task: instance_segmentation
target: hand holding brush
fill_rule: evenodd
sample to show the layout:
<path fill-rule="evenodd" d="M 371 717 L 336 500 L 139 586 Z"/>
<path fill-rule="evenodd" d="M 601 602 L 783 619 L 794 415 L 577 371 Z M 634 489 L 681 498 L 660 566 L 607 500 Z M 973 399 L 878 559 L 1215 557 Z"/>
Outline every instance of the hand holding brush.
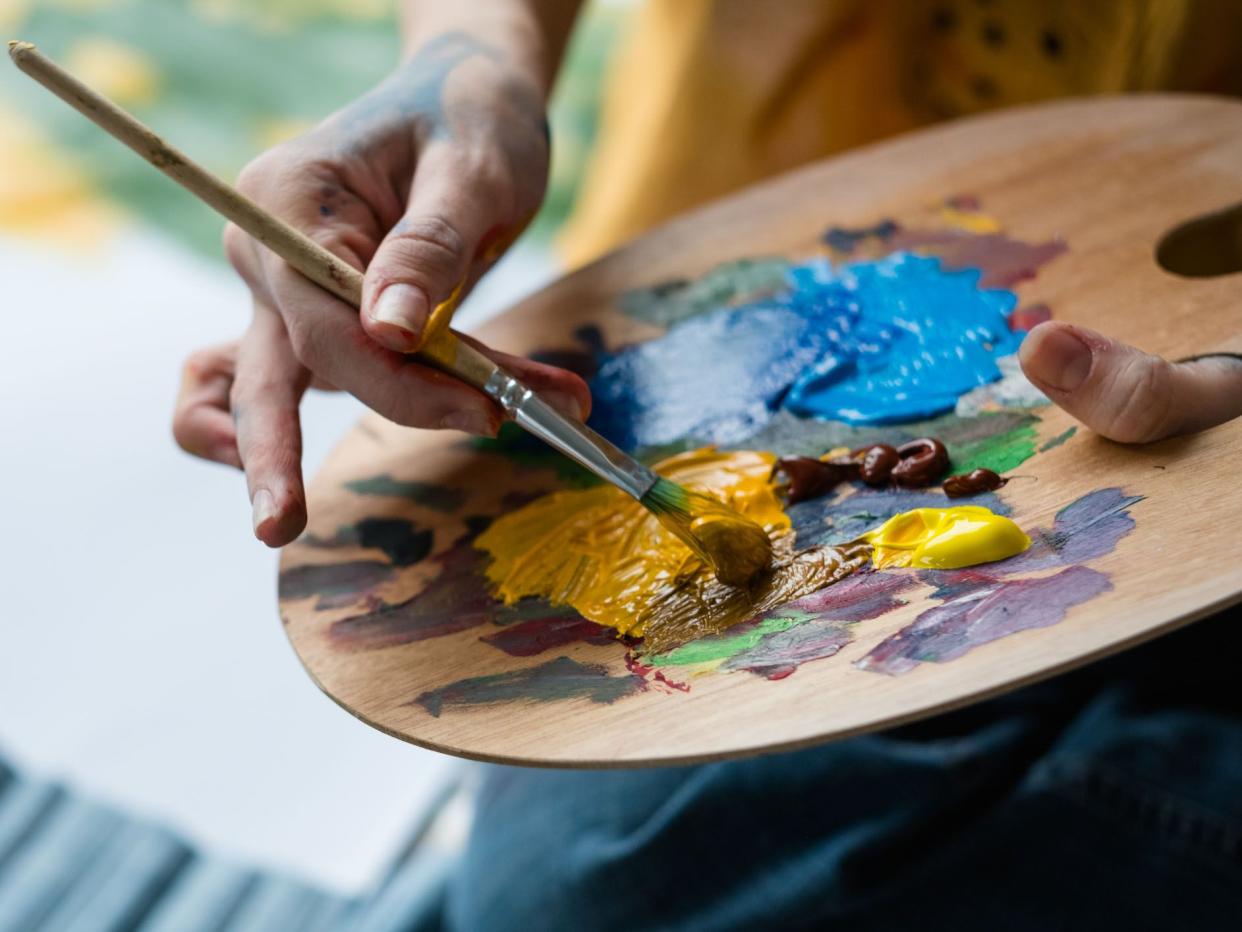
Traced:
<path fill-rule="evenodd" d="M 764 529 L 710 497 L 683 488 L 656 475 L 583 424 L 566 417 L 522 381 L 442 323 L 451 308 L 428 315 L 441 318 L 441 324 L 409 348 L 419 361 L 459 380 L 483 394 L 523 428 L 636 499 L 713 568 L 723 583 L 744 586 L 767 568 L 771 560 L 771 546 Z M 364 274 L 242 194 L 163 141 L 144 125 L 58 67 L 27 42 L 11 42 L 10 53 L 17 66 L 234 223 L 236 227 L 288 263 L 289 274 L 299 274 L 355 308 L 363 307 Z M 404 367 L 402 356 L 385 356 L 390 366 Z M 360 342 L 360 352 L 392 353 L 375 344 L 370 351 Z M 348 331 L 338 335 L 350 339 Z"/>

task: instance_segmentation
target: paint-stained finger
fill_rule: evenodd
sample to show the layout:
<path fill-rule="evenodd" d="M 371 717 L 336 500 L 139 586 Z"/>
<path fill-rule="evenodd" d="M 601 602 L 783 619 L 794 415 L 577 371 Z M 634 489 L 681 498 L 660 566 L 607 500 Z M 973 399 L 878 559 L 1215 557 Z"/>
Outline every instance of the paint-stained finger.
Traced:
<path fill-rule="evenodd" d="M 473 155 L 448 144 L 429 148 L 421 158 L 405 216 L 388 232 L 366 269 L 362 322 L 370 337 L 391 349 L 408 352 L 421 348 L 434 308 L 451 300 L 457 302 L 467 291 L 466 284 L 492 263 L 520 228 L 515 195 L 506 179 L 509 173 L 498 155 Z"/>
<path fill-rule="evenodd" d="M 1143 443 L 1203 430 L 1242 415 L 1242 360 L 1228 356 L 1208 357 L 1180 363 L 1173 363 L 1088 329 L 1060 322 L 1045 322 L 1032 330 L 1021 347 L 1020 360 L 1027 377 L 1061 407 L 1103 436 L 1125 443 Z"/>
<path fill-rule="evenodd" d="M 231 403 L 241 461 L 246 472 L 255 536 L 270 547 L 278 547 L 293 541 L 306 524 L 306 509 L 301 467 L 302 442 L 299 415 L 299 403 L 310 381 L 310 374 L 295 357 L 281 319 L 273 310 L 257 305 L 254 320 L 238 350 L 237 369 L 232 388 Z"/>
<path fill-rule="evenodd" d="M 235 371 L 238 341 L 196 351 L 186 360 L 173 416 L 173 432 L 175 440 L 182 449 L 195 456 L 239 468 L 241 463 L 237 448 L 235 427 L 229 411 L 229 397 Z"/>

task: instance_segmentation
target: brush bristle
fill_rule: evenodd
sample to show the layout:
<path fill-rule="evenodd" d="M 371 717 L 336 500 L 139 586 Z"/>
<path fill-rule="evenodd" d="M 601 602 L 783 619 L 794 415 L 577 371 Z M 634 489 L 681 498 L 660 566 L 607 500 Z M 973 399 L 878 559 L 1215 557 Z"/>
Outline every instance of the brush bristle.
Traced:
<path fill-rule="evenodd" d="M 651 488 L 642 498 L 641 504 L 655 515 L 659 516 L 663 514 L 689 514 L 691 492 L 671 480 L 659 477 Z"/>
<path fill-rule="evenodd" d="M 711 566 L 720 582 L 737 587 L 745 587 L 771 563 L 771 543 L 765 531 L 756 523 L 709 496 L 690 491 L 668 479 L 659 478 L 640 503 L 703 560 Z"/>

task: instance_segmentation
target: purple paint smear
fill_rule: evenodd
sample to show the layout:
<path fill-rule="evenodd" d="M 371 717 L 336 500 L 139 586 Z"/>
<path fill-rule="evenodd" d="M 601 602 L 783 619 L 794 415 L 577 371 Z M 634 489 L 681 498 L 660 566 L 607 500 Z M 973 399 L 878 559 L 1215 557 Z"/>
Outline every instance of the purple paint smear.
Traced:
<path fill-rule="evenodd" d="M 419 695 L 410 705 L 422 705 L 432 716 L 439 717 L 446 707 L 489 705 L 519 701 L 546 702 L 579 698 L 606 704 L 645 690 L 648 685 L 643 677 L 632 672 L 612 677 L 605 666 L 579 663 L 563 656 L 533 667 L 491 675 L 468 678 Z"/>
<path fill-rule="evenodd" d="M 910 574 L 861 571 L 851 577 L 766 614 L 765 618 L 797 611 L 817 617 L 785 630 L 767 634 L 754 646 L 730 657 L 721 665 L 724 670 L 745 670 L 772 680 L 782 679 L 792 674 L 803 664 L 832 656 L 853 639 L 848 624 L 877 617 L 905 603 L 900 594 L 918 586 L 918 579 Z M 736 634 L 737 629 L 730 629 L 723 637 Z M 762 618 L 750 624 L 760 624 Z"/>
<path fill-rule="evenodd" d="M 1113 588 L 1106 574 L 1086 567 L 1071 566 L 1050 577 L 994 582 L 920 614 L 913 624 L 884 640 L 856 665 L 859 669 L 896 676 L 909 672 L 922 662 L 942 662 L 955 659 L 982 645 L 1020 631 L 1053 625 L 1061 621 L 1070 609 Z"/>
<path fill-rule="evenodd" d="M 815 619 L 785 630 L 766 635 L 758 644 L 727 659 L 722 665 L 722 670 L 745 670 L 771 680 L 783 679 L 796 671 L 802 664 L 832 656 L 853 639 L 844 623 Z"/>
<path fill-rule="evenodd" d="M 551 649 L 578 642 L 601 646 L 617 643 L 618 639 L 616 632 L 599 624 L 589 621 L 574 613 L 566 615 L 553 615 L 530 619 L 513 624 L 494 634 L 480 637 L 480 640 L 510 655 L 523 657 L 534 656 Z"/>
<path fill-rule="evenodd" d="M 1022 281 L 1034 278 L 1042 266 L 1066 251 L 1067 245 L 1060 238 L 1033 244 L 1014 239 L 1002 233 L 980 234 L 958 229 L 932 229 L 904 228 L 890 219 L 873 226 L 861 228 L 832 227 L 823 234 L 822 240 L 832 248 L 851 257 L 859 247 L 870 242 L 878 245 L 880 255 L 902 250 L 917 250 L 937 254 L 948 269 L 975 268 L 982 272 L 980 288 L 1009 288 Z"/>
<path fill-rule="evenodd" d="M 886 240 L 886 246 L 893 250 L 926 250 L 938 255 L 947 269 L 975 268 L 983 271 L 979 286 L 986 289 L 1010 288 L 1020 282 L 1034 278 L 1043 265 L 1067 251 L 1065 242 L 1059 239 L 1033 244 L 1013 239 L 1001 233 L 979 234 L 956 230 L 898 230 Z"/>
<path fill-rule="evenodd" d="M 802 598 L 770 613 L 776 615 L 795 610 L 817 615 L 820 619 L 847 622 L 854 622 L 875 618 L 905 603 L 898 595 L 918 586 L 918 579 L 910 574 L 862 570 L 844 580 Z"/>
<path fill-rule="evenodd" d="M 1051 529 L 1038 528 L 1029 532 L 1033 543 L 1027 551 L 1003 561 L 966 569 L 922 572 L 919 578 L 936 588 L 935 598 L 950 598 L 1005 576 L 1079 564 L 1112 552 L 1120 540 L 1134 529 L 1135 523 L 1129 512 L 1129 507 L 1142 500 L 1142 496 L 1126 496 L 1120 488 L 1110 487 L 1086 494 L 1058 512 Z"/>
<path fill-rule="evenodd" d="M 535 612 L 546 615 L 555 612 L 544 603 L 531 600 L 512 607 L 504 606 L 492 597 L 482 570 L 483 556 L 471 546 L 474 534 L 470 532 L 448 550 L 429 561 L 439 566 L 439 574 L 419 593 L 406 601 L 392 604 L 381 602 L 369 611 L 334 622 L 329 629 L 329 637 L 336 645 L 350 649 L 379 649 L 449 635 L 491 622 L 503 623 L 525 619 Z"/>
<path fill-rule="evenodd" d="M 375 589 L 394 578 L 396 570 L 386 562 L 361 560 L 334 564 L 311 564 L 292 568 L 281 573 L 278 579 L 278 598 L 283 601 L 319 596 L 314 608 L 319 611 L 348 606 L 370 595 Z"/>

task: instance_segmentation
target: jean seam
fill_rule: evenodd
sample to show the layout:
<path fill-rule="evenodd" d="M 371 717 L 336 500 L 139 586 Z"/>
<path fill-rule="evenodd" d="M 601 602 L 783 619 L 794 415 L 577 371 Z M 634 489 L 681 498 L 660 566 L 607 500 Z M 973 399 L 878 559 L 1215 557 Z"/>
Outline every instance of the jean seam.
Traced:
<path fill-rule="evenodd" d="M 1039 788 L 1049 794 L 1072 802 L 1137 832 L 1155 836 L 1184 849 L 1210 856 L 1216 861 L 1224 860 L 1234 866 L 1242 865 L 1242 824 L 1164 789 L 1137 780 L 1116 768 L 1098 762 L 1082 760 L 1062 761 L 1049 766 L 1039 778 Z"/>

